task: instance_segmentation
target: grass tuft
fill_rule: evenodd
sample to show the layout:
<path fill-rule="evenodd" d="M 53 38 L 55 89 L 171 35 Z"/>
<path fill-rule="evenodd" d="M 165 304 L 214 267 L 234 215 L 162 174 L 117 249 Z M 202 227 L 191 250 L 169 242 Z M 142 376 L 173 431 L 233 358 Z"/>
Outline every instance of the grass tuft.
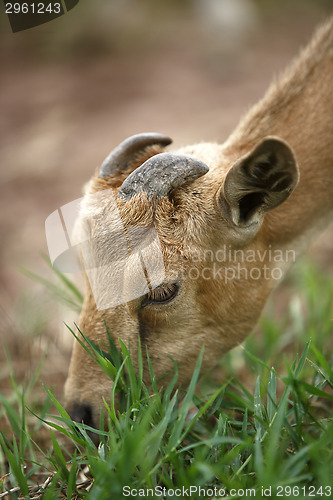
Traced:
<path fill-rule="evenodd" d="M 207 380 L 198 381 L 204 349 L 200 353 L 188 389 L 176 389 L 178 374 L 175 364 L 173 377 L 162 392 L 158 388 L 148 353 L 139 345 L 139 371 L 134 371 L 129 349 L 121 342 L 118 350 L 108 332 L 108 346 L 99 346 L 90 341 L 78 328 L 70 329 L 75 337 L 114 382 L 110 398 L 103 400 L 109 428 L 93 429 L 82 423 L 74 423 L 50 389 L 45 388 L 45 401 L 38 412 L 30 408 L 29 394 L 16 382 L 13 374 L 11 397 L 0 394 L 0 418 L 5 424 L 0 432 L 0 498 L 17 498 L 106 500 L 138 496 L 140 491 L 150 491 L 150 497 L 172 498 L 172 490 L 191 491 L 190 498 L 204 498 L 202 487 L 208 498 L 231 495 L 235 498 L 243 498 L 246 490 L 254 492 L 256 498 L 263 498 L 264 489 L 274 498 L 280 490 L 284 496 L 330 498 L 333 490 L 333 392 L 333 357 L 332 353 L 333 313 L 333 286 L 329 279 L 311 266 L 303 264 L 295 269 L 294 280 L 308 285 L 294 290 L 289 313 L 280 321 L 275 323 L 272 314 L 261 321 L 260 343 L 253 334 L 242 349 L 228 354 L 221 363 L 221 370 L 227 374 L 222 385 L 211 380 L 207 391 Z M 49 433 L 49 449 L 42 449 L 36 438 L 42 428 Z M 149 387 L 143 383 L 144 356 L 146 356 L 150 377 Z M 91 438 L 92 432 L 98 436 L 99 446 L 95 446 Z M 241 359 L 243 369 L 234 369 Z M 294 307 L 297 300 L 303 307 Z M 56 415 L 49 415 L 51 407 Z M 295 346 L 300 352 L 295 356 Z"/>

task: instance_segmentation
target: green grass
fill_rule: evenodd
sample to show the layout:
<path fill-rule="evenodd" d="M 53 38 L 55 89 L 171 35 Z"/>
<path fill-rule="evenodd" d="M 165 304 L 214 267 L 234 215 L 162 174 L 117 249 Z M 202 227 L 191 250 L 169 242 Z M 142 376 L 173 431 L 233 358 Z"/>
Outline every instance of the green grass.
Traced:
<path fill-rule="evenodd" d="M 25 390 L 17 384 L 13 374 L 11 398 L 0 395 L 0 418 L 5 419 L 6 429 L 0 433 L 0 478 L 0 493 L 12 489 L 11 498 L 75 499 L 83 498 L 103 500 L 140 497 L 140 490 L 145 490 L 149 498 L 176 498 L 175 494 L 181 493 L 180 498 L 185 498 L 188 491 L 191 498 L 218 498 L 229 495 L 233 498 L 253 497 L 264 498 L 263 491 L 272 498 L 297 496 L 301 498 L 331 498 L 330 489 L 333 485 L 333 348 L 333 286 L 330 279 L 311 264 L 303 262 L 296 266 L 289 279 L 290 306 L 283 318 L 274 318 L 274 298 L 256 331 L 245 343 L 242 349 L 235 349 L 223 359 L 219 368 L 223 385 L 207 375 L 199 381 L 202 352 L 197 362 L 188 390 L 176 390 L 177 370 L 165 391 L 159 391 L 150 365 L 151 383 L 147 388 L 142 381 L 142 371 L 134 373 L 129 352 L 123 343 L 118 353 L 110 338 L 110 348 L 107 353 L 89 341 L 85 346 L 114 382 L 110 400 L 104 402 L 110 428 L 98 431 L 100 444 L 97 448 L 91 440 L 91 429 L 85 425 L 72 422 L 66 412 L 47 388 L 44 405 L 36 411 L 28 404 L 31 385 Z M 49 426 L 47 448 L 38 444 L 38 436 L 46 421 Z M 68 292 L 78 298 L 71 284 Z M 117 397 L 120 401 L 117 409 L 114 403 Z M 55 415 L 49 416 L 51 406 Z"/>

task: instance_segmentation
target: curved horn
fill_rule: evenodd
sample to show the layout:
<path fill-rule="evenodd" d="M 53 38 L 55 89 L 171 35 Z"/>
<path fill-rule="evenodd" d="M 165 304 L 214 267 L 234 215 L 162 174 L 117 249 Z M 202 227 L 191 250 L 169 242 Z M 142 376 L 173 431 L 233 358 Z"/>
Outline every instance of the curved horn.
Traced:
<path fill-rule="evenodd" d="M 149 146 L 157 145 L 164 146 L 171 144 L 172 139 L 165 135 L 157 133 L 140 133 L 142 134 L 137 134 L 130 137 L 125 140 L 114 149 L 101 164 L 99 172 L 99 178 L 103 178 L 109 176 L 127 169 L 134 155 L 142 151 Z"/>
<path fill-rule="evenodd" d="M 206 164 L 190 156 L 167 152 L 158 154 L 150 158 L 128 176 L 121 186 L 117 197 L 128 200 L 134 196 L 139 192 L 146 192 L 150 198 L 158 198 L 164 195 L 168 195 L 173 190 L 207 173 L 209 169 Z"/>

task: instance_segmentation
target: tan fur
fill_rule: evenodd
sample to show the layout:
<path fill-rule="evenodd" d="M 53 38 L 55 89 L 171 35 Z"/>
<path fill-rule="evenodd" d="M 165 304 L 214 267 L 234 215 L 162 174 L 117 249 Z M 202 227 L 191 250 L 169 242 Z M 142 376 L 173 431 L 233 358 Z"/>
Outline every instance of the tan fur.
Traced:
<path fill-rule="evenodd" d="M 271 270 L 274 265 L 284 274 L 292 262 L 272 262 L 264 250 L 291 249 L 298 253 L 306 247 L 317 232 L 332 220 L 333 204 L 333 18 L 318 31 L 309 45 L 280 79 L 272 85 L 265 96 L 244 118 L 225 144 L 200 144 L 184 148 L 179 152 L 191 155 L 205 162 L 210 170 L 206 175 L 175 191 L 171 200 L 165 197 L 153 202 L 143 193 L 126 202 L 118 200 L 118 208 L 125 227 L 137 224 L 153 226 L 159 235 L 166 268 L 166 282 L 173 282 L 177 276 L 181 284 L 177 298 L 165 305 L 156 304 L 141 308 L 141 298 L 105 311 L 98 311 L 87 279 L 85 300 L 79 323 L 82 331 L 96 343 L 107 343 L 104 325 L 105 321 L 115 341 L 119 338 L 129 345 L 135 361 L 139 331 L 139 322 L 145 326 L 142 342 L 148 348 L 157 379 L 172 371 L 173 366 L 170 357 L 179 363 L 180 382 L 187 384 L 201 348 L 205 344 L 204 369 L 213 366 L 225 352 L 241 342 L 255 325 L 270 292 L 276 284 L 276 280 L 245 276 L 258 262 L 218 262 L 216 252 L 225 246 L 237 255 L 236 249 L 256 252 L 263 256 L 261 264 Z M 300 170 L 300 182 L 292 196 L 278 207 L 267 213 L 261 223 L 248 228 L 236 227 L 221 215 L 217 199 L 226 174 L 234 164 L 264 138 L 273 135 L 279 137 L 290 145 L 296 156 Z M 70 409 L 79 402 L 88 404 L 92 407 L 94 422 L 98 422 L 103 395 L 108 399 L 111 383 L 81 347 L 75 342 L 66 388 L 66 403 Z M 99 179 L 95 176 L 87 188 L 90 193 L 111 188 L 116 192 L 129 171 L 115 178 Z M 244 270 L 239 278 L 225 282 L 226 267 L 236 267 L 239 263 Z M 155 146 L 144 157 L 134 158 L 130 171 L 134 169 L 149 157 L 161 151 Z M 97 225 L 105 231 L 108 227 L 107 220 L 100 214 Z M 201 278 L 190 280 L 188 276 L 195 268 Z M 221 270 L 219 275 L 210 274 L 214 265 Z"/>

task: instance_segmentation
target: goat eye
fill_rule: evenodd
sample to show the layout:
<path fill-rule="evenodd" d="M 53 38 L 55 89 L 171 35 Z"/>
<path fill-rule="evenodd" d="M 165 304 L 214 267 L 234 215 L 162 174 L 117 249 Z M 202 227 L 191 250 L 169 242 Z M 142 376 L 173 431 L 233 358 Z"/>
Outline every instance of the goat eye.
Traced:
<path fill-rule="evenodd" d="M 166 285 L 161 285 L 149 291 L 144 301 L 143 306 L 150 304 L 162 304 L 166 303 L 170 301 L 177 295 L 179 287 L 177 284 L 164 284 Z"/>

